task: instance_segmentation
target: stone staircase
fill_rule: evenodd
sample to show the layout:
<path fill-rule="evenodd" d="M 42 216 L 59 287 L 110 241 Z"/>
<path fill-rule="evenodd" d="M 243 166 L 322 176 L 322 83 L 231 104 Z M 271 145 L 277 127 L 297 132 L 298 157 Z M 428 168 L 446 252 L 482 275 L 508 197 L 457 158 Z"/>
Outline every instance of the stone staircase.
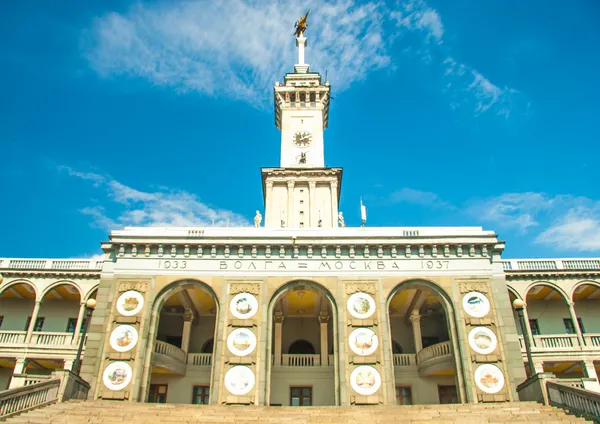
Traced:
<path fill-rule="evenodd" d="M 69 401 L 31 411 L 7 420 L 7 424 L 25 423 L 34 424 L 138 424 L 169 424 L 173 423 L 192 424 L 214 423 L 257 424 L 298 424 L 321 423 L 335 424 L 350 423 L 384 424 L 391 423 L 426 423 L 430 424 L 447 423 L 473 424 L 486 423 L 527 423 L 531 424 L 568 423 L 585 423 L 583 419 L 568 415 L 561 409 L 530 402 L 487 404 L 423 405 L 413 406 L 364 406 L 342 407 L 266 407 L 244 406 L 213 406 L 174 404 L 155 404 L 108 401 Z"/>

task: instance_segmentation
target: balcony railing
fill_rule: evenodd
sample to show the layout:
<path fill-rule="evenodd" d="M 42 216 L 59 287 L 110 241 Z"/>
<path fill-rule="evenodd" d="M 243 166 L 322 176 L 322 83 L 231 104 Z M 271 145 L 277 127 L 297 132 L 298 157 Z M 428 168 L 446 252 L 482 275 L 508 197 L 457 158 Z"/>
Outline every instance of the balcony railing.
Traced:
<path fill-rule="evenodd" d="M 168 343 L 157 340 L 155 343 L 155 352 L 167 356 L 176 360 L 183 363 L 186 363 L 186 353 L 181 349 L 175 346 Z"/>
<path fill-rule="evenodd" d="M 572 334 L 550 335 L 533 335 L 533 342 L 532 351 L 534 352 L 570 351 L 568 352 L 581 351 L 600 350 L 600 334 L 583 334 L 585 346 L 581 347 L 576 335 Z M 523 334 L 518 336 L 520 347 L 522 352 L 525 353 L 525 347 L 523 338 Z"/>
<path fill-rule="evenodd" d="M 430 359 L 439 357 L 447 355 L 451 355 L 451 346 L 450 341 L 440 343 L 436 344 L 423 349 L 417 354 L 417 363 L 420 364 Z"/>
<path fill-rule="evenodd" d="M 70 346 L 72 342 L 73 338 L 73 333 L 67 332 L 64 333 L 60 332 L 33 332 L 32 335 L 31 343 L 35 345 L 54 346 Z"/>
<path fill-rule="evenodd" d="M 600 259 L 536 259 L 520 260 L 510 260 L 502 261 L 504 271 L 542 271 L 565 270 L 575 271 L 580 270 L 600 270 Z"/>
<path fill-rule="evenodd" d="M 31 259 L 9 258 L 0 258 L 0 268 L 26 270 L 80 270 L 101 271 L 103 262 L 89 259 Z"/>
<path fill-rule="evenodd" d="M 299 367 L 313 367 L 321 365 L 321 358 L 320 354 L 282 354 L 282 366 Z"/>
<path fill-rule="evenodd" d="M 23 344 L 25 341 L 26 331 L 0 331 L 0 345 L 9 344 Z"/>
<path fill-rule="evenodd" d="M 393 363 L 395 367 L 400 367 L 415 366 L 417 362 L 416 356 L 418 355 L 414 354 L 394 354 L 393 357 Z"/>
<path fill-rule="evenodd" d="M 210 366 L 212 363 L 212 354 L 202 353 L 188 353 L 187 357 L 187 361 L 188 365 L 201 366 Z"/>

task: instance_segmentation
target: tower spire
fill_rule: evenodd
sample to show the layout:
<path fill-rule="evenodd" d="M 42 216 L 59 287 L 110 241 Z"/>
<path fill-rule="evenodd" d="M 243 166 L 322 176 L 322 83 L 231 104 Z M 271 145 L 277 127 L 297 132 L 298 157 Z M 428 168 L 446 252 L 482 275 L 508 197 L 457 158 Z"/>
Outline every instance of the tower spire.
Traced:
<path fill-rule="evenodd" d="M 307 20 L 310 10 L 308 10 L 306 14 L 298 20 L 295 24 L 295 31 L 294 35 L 296 38 L 296 45 L 298 48 L 298 61 L 294 68 L 294 73 L 307 73 L 309 69 L 309 65 L 305 63 L 305 52 L 306 42 L 307 38 L 303 35 L 307 28 Z"/>

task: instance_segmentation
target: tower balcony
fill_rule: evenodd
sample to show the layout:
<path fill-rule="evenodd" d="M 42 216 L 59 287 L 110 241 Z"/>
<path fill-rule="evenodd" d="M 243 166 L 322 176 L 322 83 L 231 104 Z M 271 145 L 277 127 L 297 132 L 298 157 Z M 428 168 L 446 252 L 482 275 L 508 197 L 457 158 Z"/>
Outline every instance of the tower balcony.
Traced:
<path fill-rule="evenodd" d="M 453 373 L 455 365 L 450 341 L 446 341 L 424 348 L 417 353 L 401 354 L 393 354 L 393 362 L 395 371 L 401 373 L 417 373 L 421 376 L 448 375 Z"/>
<path fill-rule="evenodd" d="M 180 375 L 185 375 L 190 367 L 201 367 L 210 370 L 212 363 L 212 353 L 187 353 L 176 346 L 162 341 L 156 340 L 154 348 L 154 353 L 152 361 L 153 372 Z"/>

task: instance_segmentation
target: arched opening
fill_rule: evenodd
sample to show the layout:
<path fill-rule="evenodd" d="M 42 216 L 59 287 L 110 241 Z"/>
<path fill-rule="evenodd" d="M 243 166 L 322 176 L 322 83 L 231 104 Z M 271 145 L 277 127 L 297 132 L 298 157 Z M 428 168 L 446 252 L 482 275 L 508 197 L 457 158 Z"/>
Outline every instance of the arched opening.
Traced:
<path fill-rule="evenodd" d="M 155 338 L 151 363 L 151 371 L 146 391 L 146 401 L 154 403 L 187 403 L 208 404 L 210 397 L 210 387 L 218 301 L 211 289 L 203 283 L 191 279 L 174 283 L 163 290 L 156 299 L 153 310 L 153 322 Z"/>
<path fill-rule="evenodd" d="M 306 340 L 298 340 L 293 342 L 288 349 L 288 354 L 298 354 L 300 355 L 309 354 L 313 355 L 317 353 L 312 343 Z"/>
<path fill-rule="evenodd" d="M 334 405 L 338 402 L 339 397 L 336 391 L 335 374 L 337 370 L 335 363 L 336 340 L 334 328 L 337 315 L 332 296 L 323 287 L 308 281 L 296 281 L 283 286 L 271 299 L 269 311 L 271 316 L 270 331 L 270 350 L 272 358 L 269 370 L 270 382 L 267 391 L 269 405 L 297 406 Z"/>
<path fill-rule="evenodd" d="M 2 339 L 13 343 L 24 343 L 26 337 L 28 325 L 27 318 L 31 316 L 34 309 L 36 297 L 36 292 L 34 286 L 25 281 L 6 284 L 0 288 L 0 331 L 2 331 Z M 0 391 L 8 389 L 11 381 L 15 365 L 15 358 L 6 358 L 0 358 Z"/>
<path fill-rule="evenodd" d="M 577 322 L 580 329 L 586 346 L 600 346 L 600 282 L 582 282 L 575 287 L 572 295 L 572 299 L 577 318 Z M 568 332 L 575 329 L 573 325 L 569 325 Z"/>
<path fill-rule="evenodd" d="M 557 287 L 549 283 L 538 282 L 528 288 L 525 298 L 526 305 L 524 313 L 525 323 L 529 330 L 531 346 L 535 349 L 550 350 L 569 350 L 580 346 L 565 294 Z M 560 363 L 541 360 L 534 360 L 534 368 L 536 372 L 546 371 L 560 374 L 564 372 L 562 368 L 575 366 L 576 362 Z"/>
<path fill-rule="evenodd" d="M 398 404 L 434 404 L 459 403 L 461 396 L 459 388 L 457 366 L 459 362 L 455 356 L 453 338 L 455 334 L 451 304 L 437 286 L 424 281 L 412 281 L 403 283 L 393 290 L 388 305 L 389 319 L 392 343 L 393 360 L 395 372 L 396 399 Z"/>

